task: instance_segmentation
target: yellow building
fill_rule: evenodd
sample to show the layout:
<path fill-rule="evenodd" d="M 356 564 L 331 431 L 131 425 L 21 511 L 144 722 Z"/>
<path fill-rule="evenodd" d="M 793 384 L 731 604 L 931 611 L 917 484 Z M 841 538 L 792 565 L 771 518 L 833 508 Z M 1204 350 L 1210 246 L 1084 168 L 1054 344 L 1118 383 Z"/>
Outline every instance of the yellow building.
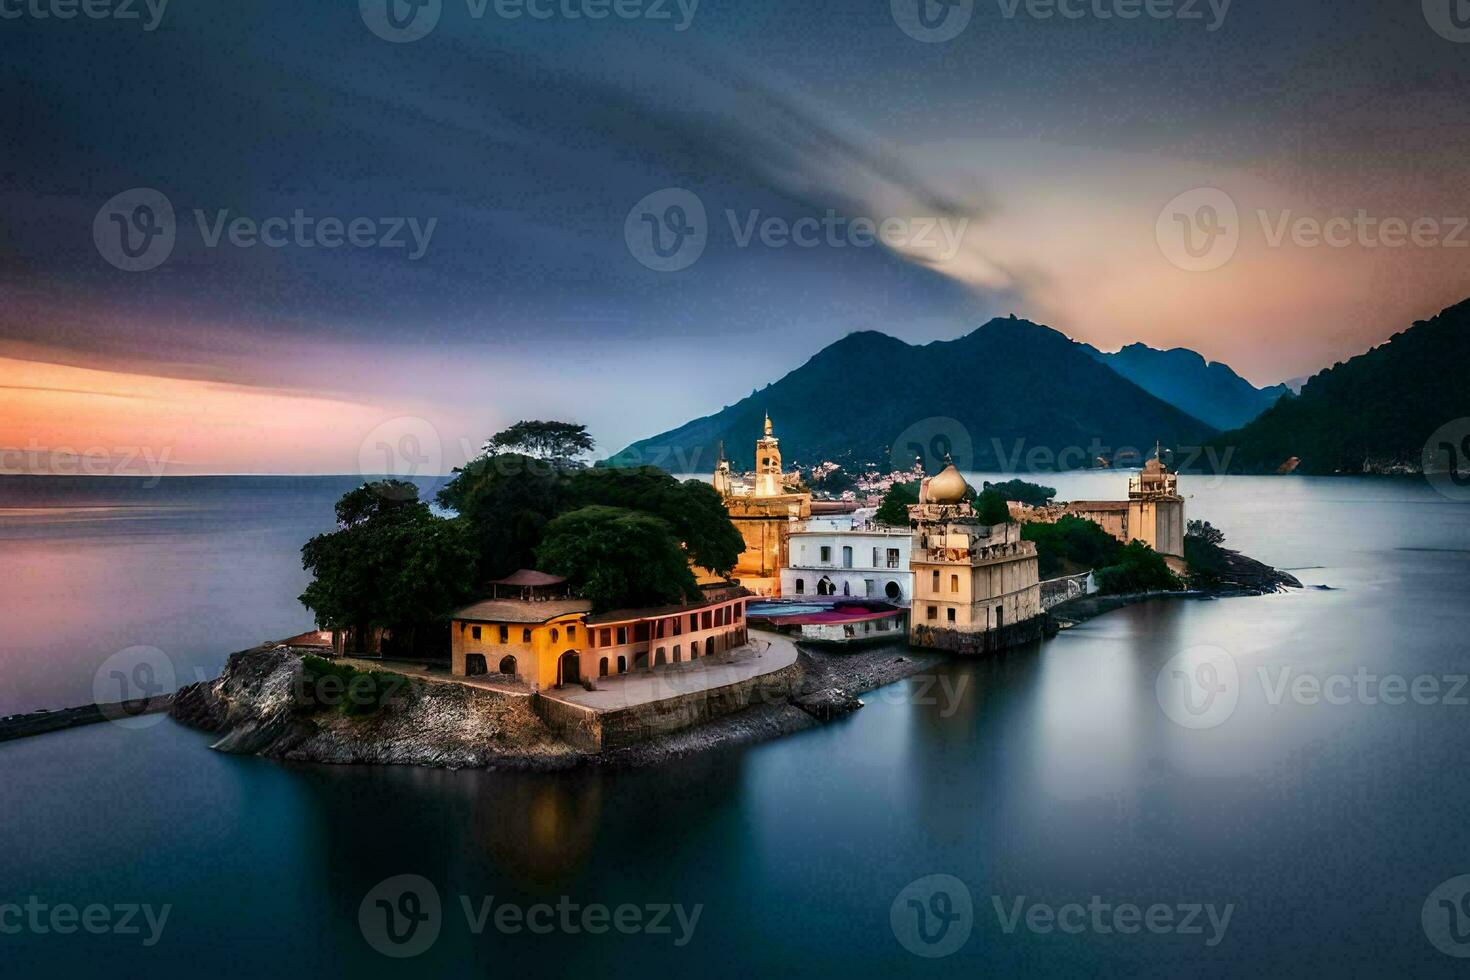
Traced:
<path fill-rule="evenodd" d="M 723 451 L 712 482 L 724 499 L 731 521 L 744 538 L 745 548 L 732 575 L 742 586 L 760 595 L 777 596 L 781 594 L 781 569 L 789 563 L 789 537 L 795 523 L 811 517 L 811 495 L 807 493 L 787 493 L 784 488 L 781 452 L 768 415 L 764 423 L 764 434 L 756 443 L 754 484 L 746 494 L 735 488 Z"/>
<path fill-rule="evenodd" d="M 701 659 L 748 643 L 744 609 L 750 592 L 726 582 L 702 585 L 699 601 L 654 608 L 621 610 L 592 615 L 590 602 L 570 597 L 564 579 L 524 569 L 492 584 L 493 596 L 457 611 L 451 621 L 451 672 L 456 676 L 503 675 L 537 691 L 580 682 L 582 678 L 603 677 Z"/>
<path fill-rule="evenodd" d="M 1042 613 L 1038 560 L 1035 544 L 1021 539 L 1020 524 L 983 525 L 965 498 L 969 486 L 953 464 L 921 484 L 920 503 L 909 508 L 914 537 L 910 560 L 914 581 L 910 615 L 910 641 L 914 646 L 940 648 L 963 654 L 984 653 L 1034 639 L 1041 635 Z"/>

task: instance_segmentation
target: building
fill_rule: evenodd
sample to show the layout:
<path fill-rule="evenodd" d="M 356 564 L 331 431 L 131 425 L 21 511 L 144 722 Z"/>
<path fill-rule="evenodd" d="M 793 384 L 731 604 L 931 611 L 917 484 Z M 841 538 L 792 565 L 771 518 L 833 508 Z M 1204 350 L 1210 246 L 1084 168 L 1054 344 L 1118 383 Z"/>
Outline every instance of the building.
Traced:
<path fill-rule="evenodd" d="M 582 678 L 605 677 L 703 658 L 746 644 L 745 606 L 749 592 L 728 582 L 701 586 L 701 598 L 693 603 L 592 614 L 591 602 L 571 596 L 563 578 L 523 569 L 508 578 L 491 583 L 492 596 L 457 611 L 451 621 L 451 672 L 456 676 L 503 675 L 538 690 L 579 683 Z"/>
<path fill-rule="evenodd" d="M 1040 637 L 1043 618 L 1036 545 L 1021 539 L 1020 524 L 982 525 L 965 497 L 969 486 L 953 464 L 921 484 L 920 503 L 910 507 L 912 538 L 910 565 L 914 576 L 909 629 L 911 645 L 968 654 L 988 652 Z"/>
<path fill-rule="evenodd" d="M 910 528 L 895 528 L 874 523 L 872 509 L 863 509 L 847 514 L 814 516 L 788 535 L 787 563 L 780 571 L 780 595 L 787 597 L 807 595 L 886 599 L 891 602 L 907 602 L 913 594 L 913 578 L 908 564 L 913 540 Z"/>
<path fill-rule="evenodd" d="M 811 493 L 787 493 L 784 486 L 781 455 L 771 419 L 767 416 L 764 423 L 764 434 L 756 443 L 756 467 L 753 485 L 744 493 L 734 485 L 723 451 L 712 483 L 722 494 L 729 517 L 744 539 L 745 548 L 732 575 L 740 585 L 759 595 L 779 595 L 781 591 L 780 571 L 788 562 L 788 538 L 795 524 L 811 516 Z"/>
<path fill-rule="evenodd" d="M 1183 571 L 1183 541 L 1186 529 L 1184 498 L 1178 493 L 1178 476 L 1163 463 L 1161 447 L 1156 447 L 1155 457 L 1146 462 L 1140 473 L 1129 480 L 1128 499 L 1115 501 L 1078 501 L 1035 507 L 1015 502 L 1009 504 L 1012 517 L 1025 522 L 1054 523 L 1065 515 L 1093 521 L 1121 542 L 1142 541 L 1165 557 L 1176 571 Z"/>

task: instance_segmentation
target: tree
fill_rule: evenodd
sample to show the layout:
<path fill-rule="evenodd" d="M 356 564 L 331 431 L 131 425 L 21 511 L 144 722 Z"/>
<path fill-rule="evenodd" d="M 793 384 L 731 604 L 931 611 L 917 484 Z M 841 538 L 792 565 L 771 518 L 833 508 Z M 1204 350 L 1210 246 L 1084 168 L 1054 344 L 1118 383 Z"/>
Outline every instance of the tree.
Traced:
<path fill-rule="evenodd" d="M 1095 578 L 1100 592 L 1104 594 L 1126 594 L 1155 591 L 1176 591 L 1183 587 L 1178 577 L 1171 571 L 1163 557 L 1143 542 L 1134 540 L 1123 547 L 1116 564 L 1095 570 Z"/>
<path fill-rule="evenodd" d="M 299 600 L 312 611 L 319 629 L 351 629 L 360 640 L 374 629 L 387 629 L 404 650 L 419 655 L 429 653 L 428 640 L 434 630 L 445 626 L 451 612 L 470 597 L 474 580 L 474 556 L 456 522 L 435 516 L 417 497 L 417 489 L 400 481 L 384 481 L 350 490 L 337 504 L 338 529 L 312 538 L 302 547 L 302 566 L 314 576 Z M 414 490 L 409 498 L 405 486 Z"/>
<path fill-rule="evenodd" d="M 463 521 L 466 539 L 476 553 L 479 570 L 487 578 L 499 578 L 535 563 L 534 553 L 550 521 L 567 508 L 567 472 L 547 462 L 519 454 L 507 453 L 478 459 L 464 467 L 438 494 L 440 505 L 457 511 Z"/>
<path fill-rule="evenodd" d="M 655 466 L 628 469 L 600 468 L 577 471 L 568 476 L 564 509 L 568 511 L 589 506 L 600 505 L 644 512 L 661 518 L 672 526 L 692 559 L 699 565 L 724 576 L 733 569 L 745 547 L 743 538 L 731 522 L 719 493 L 709 484 L 694 479 L 681 483 Z"/>
<path fill-rule="evenodd" d="M 1044 506 L 1050 503 L 1057 493 L 1057 489 L 1017 479 L 1013 479 L 1002 483 L 984 483 L 984 489 L 989 490 L 993 489 L 1007 501 L 1014 501 L 1032 506 Z"/>
<path fill-rule="evenodd" d="M 1093 521 L 1066 514 L 1054 523 L 1030 522 L 1023 524 L 1021 531 L 1023 540 L 1032 541 L 1037 545 L 1040 575 L 1044 580 L 1114 565 L 1121 559 L 1122 543 Z"/>
<path fill-rule="evenodd" d="M 628 607 L 642 607 L 676 603 L 697 598 L 700 594 L 674 526 L 659 517 L 622 508 L 593 505 L 561 515 L 548 525 L 544 539 L 536 551 L 539 568 L 562 576 L 599 611 Z"/>
<path fill-rule="evenodd" d="M 1184 557 L 1189 566 L 1191 582 L 1195 587 L 1207 589 L 1217 588 L 1228 567 L 1228 557 L 1222 546 L 1225 539 L 1224 533 L 1207 522 L 1196 520 L 1189 522 L 1184 540 Z"/>
<path fill-rule="evenodd" d="M 982 524 L 991 525 L 1010 523 L 1014 522 L 1010 514 L 1008 504 L 1004 496 L 992 488 L 987 488 L 974 499 L 973 504 L 977 517 Z"/>
<path fill-rule="evenodd" d="M 547 460 L 568 461 L 583 453 L 591 451 L 595 445 L 584 425 L 557 421 L 529 421 L 523 420 L 491 437 L 484 448 L 486 456 L 510 452 Z"/>
<path fill-rule="evenodd" d="M 888 489 L 874 517 L 876 522 L 895 527 L 905 527 L 910 525 L 908 507 L 918 503 L 918 482 L 895 482 Z"/>

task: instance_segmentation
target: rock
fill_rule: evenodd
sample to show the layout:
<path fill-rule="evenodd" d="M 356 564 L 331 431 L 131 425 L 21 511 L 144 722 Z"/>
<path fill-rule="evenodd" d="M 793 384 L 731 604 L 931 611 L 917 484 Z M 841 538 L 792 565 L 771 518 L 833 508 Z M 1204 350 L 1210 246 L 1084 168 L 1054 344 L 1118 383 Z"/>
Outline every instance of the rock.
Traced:
<path fill-rule="evenodd" d="M 794 698 L 792 703 L 813 717 L 824 722 L 849 714 L 863 706 L 863 702 L 858 698 L 839 688 L 829 687 Z"/>

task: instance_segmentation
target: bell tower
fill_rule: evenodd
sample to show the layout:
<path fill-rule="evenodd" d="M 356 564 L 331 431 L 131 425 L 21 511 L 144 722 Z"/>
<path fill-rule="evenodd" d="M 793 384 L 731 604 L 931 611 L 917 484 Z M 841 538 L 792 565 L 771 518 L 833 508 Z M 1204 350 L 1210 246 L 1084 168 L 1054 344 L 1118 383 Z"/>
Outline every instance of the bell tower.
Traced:
<path fill-rule="evenodd" d="M 783 470 L 778 438 L 773 436 L 773 423 L 767 413 L 764 422 L 764 436 L 756 443 L 756 457 L 755 484 L 752 496 L 759 498 L 775 497 L 783 494 L 782 477 Z"/>

